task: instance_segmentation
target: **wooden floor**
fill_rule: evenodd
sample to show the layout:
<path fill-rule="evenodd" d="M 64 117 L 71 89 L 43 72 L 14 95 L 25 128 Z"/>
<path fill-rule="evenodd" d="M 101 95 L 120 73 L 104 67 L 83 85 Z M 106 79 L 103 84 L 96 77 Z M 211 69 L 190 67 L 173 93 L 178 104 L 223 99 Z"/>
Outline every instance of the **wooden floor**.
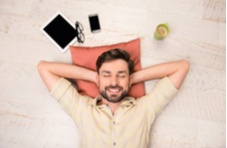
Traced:
<path fill-rule="evenodd" d="M 226 0 L 220 0 L 113 0 L 108 2 L 103 0 L 0 0 L 0 121 L 0 148 L 75 148 L 78 144 L 78 136 L 77 129 L 73 121 L 63 110 L 60 106 L 49 94 L 38 74 L 36 67 L 40 60 L 58 61 L 62 62 L 71 63 L 71 57 L 69 52 L 63 54 L 43 35 L 39 29 L 56 11 L 60 11 L 66 15 L 72 22 L 79 21 L 84 25 L 86 40 L 85 45 L 93 46 L 116 43 L 133 39 L 139 37 L 141 38 L 141 55 L 143 67 L 163 62 L 185 58 L 189 60 L 191 64 L 190 72 L 178 94 L 157 119 L 151 131 L 151 148 L 224 148 L 226 144 L 226 34 Z M 157 24 L 168 22 L 171 31 L 168 37 L 162 41 L 156 41 L 153 37 L 154 30 Z M 97 13 L 99 14 L 102 29 L 101 33 L 93 34 L 89 31 L 88 14 Z M 146 83 L 146 90 L 149 91 L 157 81 L 151 81 Z"/>

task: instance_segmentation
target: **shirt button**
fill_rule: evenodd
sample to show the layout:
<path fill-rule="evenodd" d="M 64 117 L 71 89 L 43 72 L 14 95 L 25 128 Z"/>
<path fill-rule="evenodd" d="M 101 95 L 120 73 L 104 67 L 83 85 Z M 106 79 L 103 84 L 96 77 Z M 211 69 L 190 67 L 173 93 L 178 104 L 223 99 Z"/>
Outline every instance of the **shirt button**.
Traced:
<path fill-rule="evenodd" d="M 116 143 L 114 141 L 113 145 L 116 146 Z"/>

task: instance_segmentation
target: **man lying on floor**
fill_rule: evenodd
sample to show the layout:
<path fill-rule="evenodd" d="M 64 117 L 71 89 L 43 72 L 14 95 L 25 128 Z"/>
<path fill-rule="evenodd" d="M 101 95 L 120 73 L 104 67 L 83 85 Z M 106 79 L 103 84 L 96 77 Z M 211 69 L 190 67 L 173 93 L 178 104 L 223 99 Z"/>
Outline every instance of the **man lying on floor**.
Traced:
<path fill-rule="evenodd" d="M 187 60 L 182 60 L 154 65 L 135 72 L 133 72 L 134 68 L 134 64 L 129 55 L 126 51 L 119 49 L 112 49 L 100 55 L 96 63 L 96 67 L 97 71 L 93 71 L 79 66 L 61 63 L 41 61 L 38 66 L 38 70 L 45 84 L 50 92 L 65 109 L 75 122 L 78 129 L 80 138 L 79 147 L 88 148 L 107 148 L 111 147 L 126 148 L 144 148 L 149 146 L 149 135 L 152 123 L 153 123 L 157 115 L 168 103 L 175 95 L 182 84 L 189 70 L 189 64 Z M 97 84 L 100 94 L 95 98 L 79 94 L 77 90 L 67 79 L 73 79 L 89 81 Z M 131 96 L 127 96 L 130 87 L 134 84 L 154 79 L 160 79 L 151 92 L 140 98 L 136 99 Z"/>

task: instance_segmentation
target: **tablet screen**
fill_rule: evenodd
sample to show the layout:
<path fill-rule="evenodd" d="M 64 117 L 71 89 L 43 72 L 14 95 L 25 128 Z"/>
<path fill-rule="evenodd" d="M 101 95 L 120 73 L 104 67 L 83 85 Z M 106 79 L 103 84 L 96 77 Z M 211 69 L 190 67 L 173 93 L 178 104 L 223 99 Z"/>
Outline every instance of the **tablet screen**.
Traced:
<path fill-rule="evenodd" d="M 51 41 L 55 43 L 55 46 L 57 43 L 58 48 L 64 52 L 68 49 L 65 49 L 69 47 L 67 46 L 74 41 L 75 41 L 76 37 L 76 31 L 70 23 L 66 19 L 61 13 L 57 13 L 57 15 L 52 19 L 45 25 L 44 25 L 43 29 L 42 29 L 45 34 Z"/>

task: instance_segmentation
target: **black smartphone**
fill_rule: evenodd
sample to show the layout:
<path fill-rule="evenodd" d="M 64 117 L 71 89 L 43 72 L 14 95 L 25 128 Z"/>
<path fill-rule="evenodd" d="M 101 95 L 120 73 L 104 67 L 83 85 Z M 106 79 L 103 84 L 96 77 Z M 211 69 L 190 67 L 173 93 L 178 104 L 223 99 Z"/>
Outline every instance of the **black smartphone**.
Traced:
<path fill-rule="evenodd" d="M 101 30 L 101 28 L 99 20 L 98 14 L 90 14 L 89 17 L 90 28 L 92 33 L 100 32 Z"/>

